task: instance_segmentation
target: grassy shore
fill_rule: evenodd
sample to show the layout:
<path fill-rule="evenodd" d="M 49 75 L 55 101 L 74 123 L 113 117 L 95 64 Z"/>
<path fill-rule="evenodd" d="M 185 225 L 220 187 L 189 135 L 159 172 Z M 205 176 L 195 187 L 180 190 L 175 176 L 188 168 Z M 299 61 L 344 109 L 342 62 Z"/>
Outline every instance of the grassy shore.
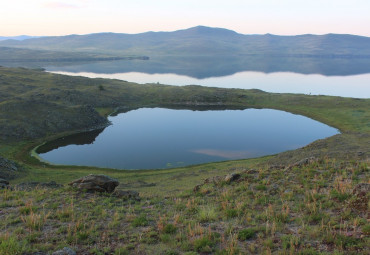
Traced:
<path fill-rule="evenodd" d="M 266 93 L 258 90 L 225 89 L 194 86 L 177 87 L 149 84 L 143 85 L 115 80 L 92 79 L 51 74 L 36 70 L 4 68 L 0 67 L 0 128 L 1 140 L 0 155 L 18 163 L 21 167 L 11 185 L 29 181 L 66 183 L 90 173 L 106 174 L 121 181 L 118 189 L 139 191 L 141 201 L 120 199 L 106 194 L 88 194 L 80 193 L 66 186 L 61 188 L 33 188 L 29 190 L 1 190 L 0 217 L 0 254 L 31 254 L 38 251 L 48 253 L 69 245 L 80 254 L 312 254 L 365 254 L 369 247 L 370 227 L 367 220 L 369 194 L 362 197 L 352 192 L 359 183 L 369 183 L 370 100 L 337 97 Z M 315 142 L 301 149 L 261 158 L 213 163 L 174 169 L 130 171 L 72 166 L 55 166 L 43 163 L 30 156 L 30 150 L 47 140 L 105 124 L 105 117 L 114 110 L 125 111 L 141 107 L 163 107 L 189 109 L 230 109 L 263 108 L 277 109 L 307 116 L 339 129 L 342 134 Z M 230 173 L 238 173 L 242 176 L 236 182 L 228 182 L 223 178 Z M 75 118 L 83 112 L 87 118 Z M 311 157 L 315 157 L 304 163 L 296 163 Z M 57 118 L 50 116 L 50 110 Z"/>

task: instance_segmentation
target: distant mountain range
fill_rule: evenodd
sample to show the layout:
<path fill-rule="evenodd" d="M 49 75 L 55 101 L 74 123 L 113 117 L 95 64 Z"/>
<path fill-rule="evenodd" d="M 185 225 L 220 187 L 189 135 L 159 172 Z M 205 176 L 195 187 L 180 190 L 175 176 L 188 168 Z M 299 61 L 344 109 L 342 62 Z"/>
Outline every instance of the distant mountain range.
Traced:
<path fill-rule="evenodd" d="M 16 36 L 8 37 L 0 36 L 0 41 L 7 40 L 15 40 L 20 41 L 33 38 L 39 38 L 42 36 L 33 36 L 23 35 L 19 35 L 21 36 Z"/>
<path fill-rule="evenodd" d="M 370 38 L 362 36 L 339 34 L 313 35 L 281 36 L 268 34 L 262 35 L 243 35 L 227 29 L 198 26 L 192 28 L 170 32 L 149 32 L 137 34 L 102 33 L 82 35 L 73 35 L 33 38 L 21 40 L 6 40 L 0 41 L 0 46 L 34 49 L 71 52 L 91 52 L 115 55 L 158 56 L 162 55 L 183 56 L 199 56 L 232 55 L 236 56 L 247 55 L 259 55 L 301 57 L 339 58 L 370 58 Z"/>

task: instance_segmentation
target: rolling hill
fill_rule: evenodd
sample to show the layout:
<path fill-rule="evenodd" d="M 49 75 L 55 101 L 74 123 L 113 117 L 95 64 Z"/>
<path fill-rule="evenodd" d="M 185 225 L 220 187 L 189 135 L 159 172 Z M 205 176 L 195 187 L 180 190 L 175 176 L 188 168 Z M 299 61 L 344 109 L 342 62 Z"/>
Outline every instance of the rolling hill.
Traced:
<path fill-rule="evenodd" d="M 74 35 L 32 38 L 21 41 L 13 40 L 8 40 L 0 41 L 0 46 L 59 51 L 94 52 L 116 54 L 143 55 L 153 56 L 154 55 L 205 55 L 262 55 L 285 56 L 312 57 L 323 57 L 328 58 L 339 57 L 344 58 L 363 57 L 370 58 L 370 38 L 361 36 L 341 34 L 311 35 L 311 34 L 292 36 L 281 36 L 269 34 L 261 35 L 248 35 L 240 34 L 230 30 L 219 28 L 213 28 L 201 26 L 197 26 L 192 28 L 170 32 L 149 32 L 137 34 L 101 33 L 82 35 Z"/>

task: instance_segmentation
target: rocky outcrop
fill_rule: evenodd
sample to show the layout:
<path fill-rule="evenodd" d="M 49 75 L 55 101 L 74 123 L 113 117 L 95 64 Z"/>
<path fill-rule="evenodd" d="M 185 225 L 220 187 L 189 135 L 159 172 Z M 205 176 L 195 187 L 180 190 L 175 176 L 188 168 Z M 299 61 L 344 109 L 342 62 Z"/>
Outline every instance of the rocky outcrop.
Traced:
<path fill-rule="evenodd" d="M 101 175 L 91 174 L 90 175 L 80 178 L 69 183 L 69 185 L 80 190 L 84 190 L 90 192 L 105 192 L 112 193 L 114 190 L 119 184 L 117 180 L 105 175 Z"/>
<path fill-rule="evenodd" d="M 4 179 L 9 180 L 13 179 L 18 175 L 21 168 L 18 164 L 12 161 L 7 159 L 0 156 L 0 178 Z"/>

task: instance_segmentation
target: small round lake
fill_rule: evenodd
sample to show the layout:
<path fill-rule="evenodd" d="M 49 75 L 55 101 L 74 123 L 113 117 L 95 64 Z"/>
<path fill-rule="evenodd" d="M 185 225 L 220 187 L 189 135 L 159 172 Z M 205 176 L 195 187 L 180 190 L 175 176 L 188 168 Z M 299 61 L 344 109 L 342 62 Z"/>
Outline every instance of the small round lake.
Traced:
<path fill-rule="evenodd" d="M 142 108 L 117 115 L 109 118 L 112 124 L 104 129 L 77 134 L 46 143 L 38 148 L 37 152 L 42 159 L 55 164 L 78 165 L 105 167 L 123 169 L 153 169 L 177 167 L 203 163 L 256 157 L 273 154 L 301 147 L 306 145 L 315 140 L 328 137 L 338 133 L 338 130 L 306 117 L 281 111 L 266 109 L 227 110 L 207 111 L 175 110 L 159 108 Z"/>

